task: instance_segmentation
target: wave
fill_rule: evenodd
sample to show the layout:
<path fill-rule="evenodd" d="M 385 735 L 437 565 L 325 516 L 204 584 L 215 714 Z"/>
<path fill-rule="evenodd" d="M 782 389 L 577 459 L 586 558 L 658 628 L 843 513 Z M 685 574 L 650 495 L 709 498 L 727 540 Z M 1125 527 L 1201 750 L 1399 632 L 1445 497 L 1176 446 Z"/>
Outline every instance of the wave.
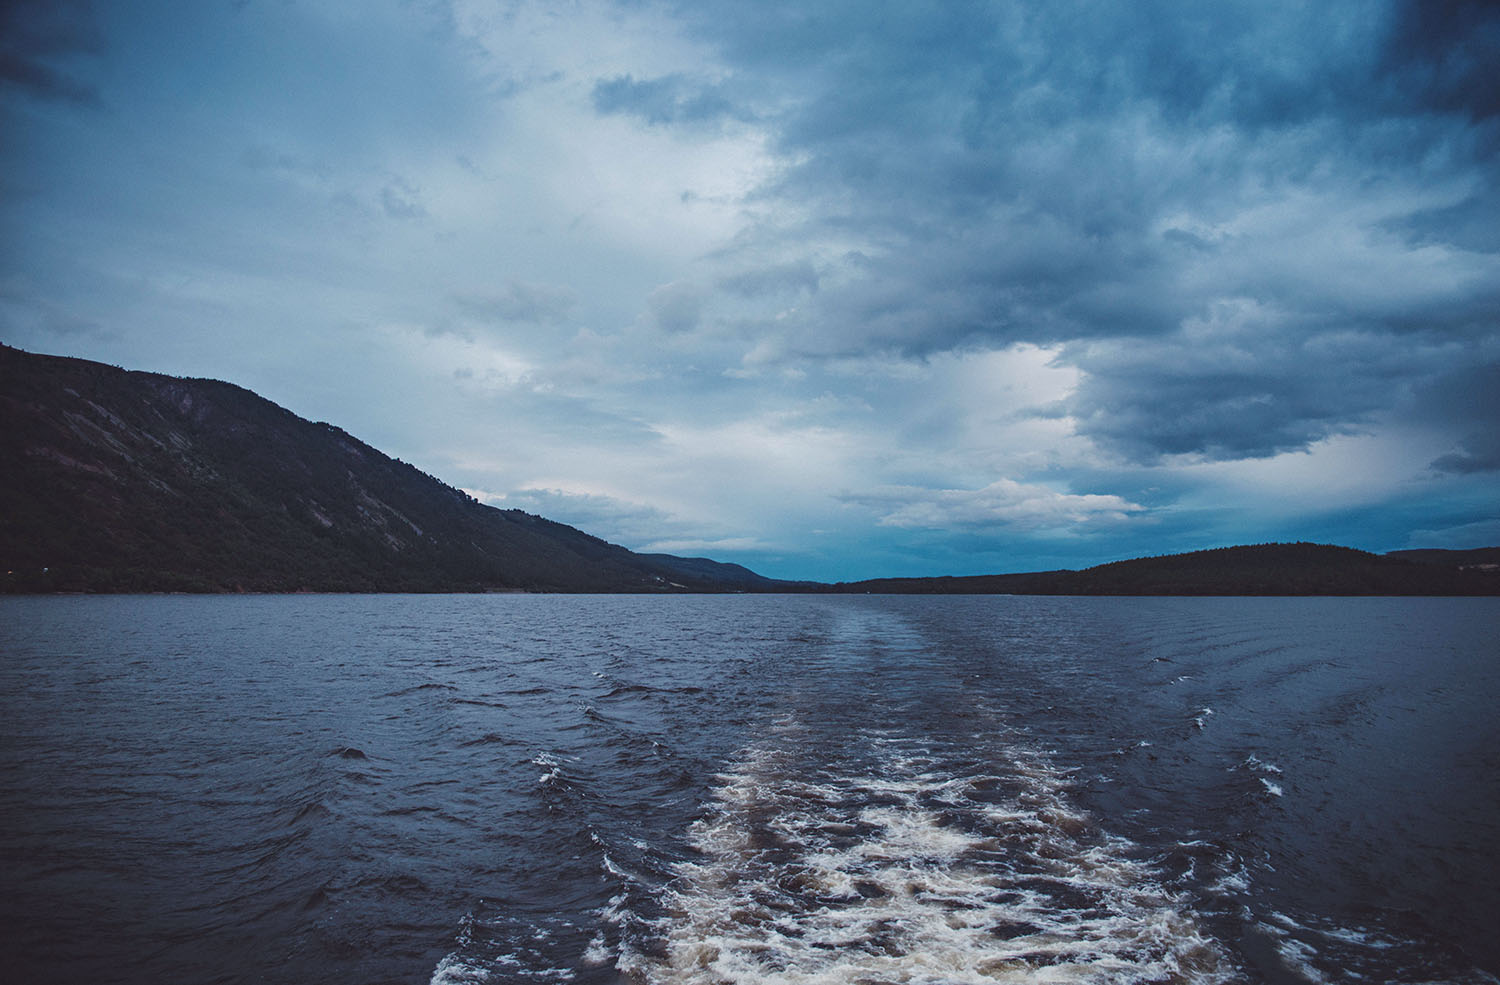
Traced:
<path fill-rule="evenodd" d="M 450 691 L 459 690 L 455 686 L 436 682 L 428 682 L 396 690 L 380 695 L 381 698 L 406 696 L 424 691 Z"/>

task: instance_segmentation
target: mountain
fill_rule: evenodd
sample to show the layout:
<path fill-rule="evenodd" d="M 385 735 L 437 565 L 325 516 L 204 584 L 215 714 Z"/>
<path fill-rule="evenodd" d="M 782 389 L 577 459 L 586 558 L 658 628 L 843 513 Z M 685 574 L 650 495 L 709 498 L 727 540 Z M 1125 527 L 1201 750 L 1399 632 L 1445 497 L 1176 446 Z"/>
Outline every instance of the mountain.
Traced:
<path fill-rule="evenodd" d="M 919 594 L 1162 595 L 1500 595 L 1500 549 L 1486 548 L 1473 551 L 1403 551 L 1384 556 L 1339 546 L 1301 543 L 1241 546 L 1120 561 L 1085 569 L 951 578 L 884 579 L 839 584 L 834 591 Z"/>
<path fill-rule="evenodd" d="M 810 582 L 794 582 L 767 578 L 741 565 L 716 561 L 700 557 L 685 558 L 664 554 L 649 554 L 640 556 L 655 564 L 674 573 L 678 579 L 716 584 L 726 589 L 749 592 L 788 591 L 822 589 L 821 584 Z"/>
<path fill-rule="evenodd" d="M 309 422 L 246 389 L 228 383 L 131 371 L 79 359 L 32 354 L 0 344 L 0 591 L 354 591 L 777 592 L 1105 595 L 1500 595 L 1500 549 L 1400 551 L 1385 555 L 1309 543 L 1244 546 L 1115 562 L 1085 569 L 966 577 L 882 579 L 832 585 L 772 580 L 739 565 L 661 554 L 639 554 L 539 516 L 487 506 L 408 464 L 389 457 L 331 424 Z"/>
<path fill-rule="evenodd" d="M 223 382 L 177 378 L 0 346 L 0 589 L 11 591 L 611 591 L 630 592 L 770 590 L 781 584 L 734 565 L 662 555 L 641 556 L 565 525 L 519 511 L 494 509 L 399 460 L 392 459 L 331 424 L 309 422 L 246 389 Z"/>

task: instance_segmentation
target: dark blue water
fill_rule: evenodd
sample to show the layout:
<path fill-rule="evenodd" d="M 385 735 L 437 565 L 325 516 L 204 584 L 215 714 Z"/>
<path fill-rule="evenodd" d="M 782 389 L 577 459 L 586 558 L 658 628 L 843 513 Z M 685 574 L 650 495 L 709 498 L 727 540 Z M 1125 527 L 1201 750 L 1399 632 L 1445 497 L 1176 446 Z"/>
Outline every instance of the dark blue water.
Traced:
<path fill-rule="evenodd" d="M 0 603 L 0 978 L 20 982 L 428 983 L 611 982 L 1494 982 L 1500 957 L 1500 599 L 1117 599 L 829 597 L 28 597 Z"/>

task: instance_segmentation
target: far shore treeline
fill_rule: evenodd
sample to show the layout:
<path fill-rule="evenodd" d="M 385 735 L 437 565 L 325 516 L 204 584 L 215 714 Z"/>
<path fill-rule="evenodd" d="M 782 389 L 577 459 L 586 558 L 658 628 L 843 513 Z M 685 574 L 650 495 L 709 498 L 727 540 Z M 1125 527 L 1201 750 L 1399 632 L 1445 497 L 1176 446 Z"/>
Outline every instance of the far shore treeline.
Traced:
<path fill-rule="evenodd" d="M 243 388 L 223 382 L 177 378 L 0 346 L 0 593 L 237 592 L 774 592 L 1103 595 L 1500 595 L 1500 549 L 1400 551 L 1379 555 L 1344 547 L 1302 543 L 1243 546 L 1116 562 L 1080 570 L 940 578 L 890 578 L 834 585 L 768 579 L 739 565 L 659 554 L 638 554 L 539 516 L 490 507 L 401 461 L 390 458 L 331 424 L 309 422 Z"/>

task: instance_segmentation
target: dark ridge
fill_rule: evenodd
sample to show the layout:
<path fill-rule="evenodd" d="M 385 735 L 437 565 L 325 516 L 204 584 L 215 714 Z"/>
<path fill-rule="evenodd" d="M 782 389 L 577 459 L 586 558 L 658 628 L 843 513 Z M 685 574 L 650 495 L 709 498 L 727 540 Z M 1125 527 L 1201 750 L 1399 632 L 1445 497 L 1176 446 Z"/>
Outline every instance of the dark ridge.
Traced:
<path fill-rule="evenodd" d="M 1393 559 L 1428 564 L 1457 566 L 1465 569 L 1494 570 L 1500 567 L 1500 546 L 1465 550 L 1435 549 L 1417 549 L 1388 552 L 1385 556 Z"/>
<path fill-rule="evenodd" d="M 701 581 L 705 580 L 734 589 L 745 591 L 784 591 L 823 587 L 815 582 L 789 582 L 765 577 L 741 565 L 716 561 L 700 557 L 685 558 L 664 554 L 645 554 L 639 556 L 686 579 Z"/>
<path fill-rule="evenodd" d="M 836 585 L 834 591 L 906 594 L 966 594 L 1255 596 L 1312 595 L 1500 595 L 1500 567 L 1485 560 L 1500 554 L 1500 547 L 1458 552 L 1419 551 L 1380 555 L 1344 547 L 1306 543 L 1276 544 L 1231 547 L 1120 561 L 1079 570 L 948 578 L 882 579 Z"/>
<path fill-rule="evenodd" d="M 5 591 L 377 592 L 488 591 L 646 592 L 765 590 L 778 584 L 737 566 L 663 555 L 644 557 L 565 525 L 516 510 L 497 510 L 369 446 L 332 424 L 309 422 L 246 389 L 218 381 L 179 378 L 0 347 L 0 577 Z"/>

